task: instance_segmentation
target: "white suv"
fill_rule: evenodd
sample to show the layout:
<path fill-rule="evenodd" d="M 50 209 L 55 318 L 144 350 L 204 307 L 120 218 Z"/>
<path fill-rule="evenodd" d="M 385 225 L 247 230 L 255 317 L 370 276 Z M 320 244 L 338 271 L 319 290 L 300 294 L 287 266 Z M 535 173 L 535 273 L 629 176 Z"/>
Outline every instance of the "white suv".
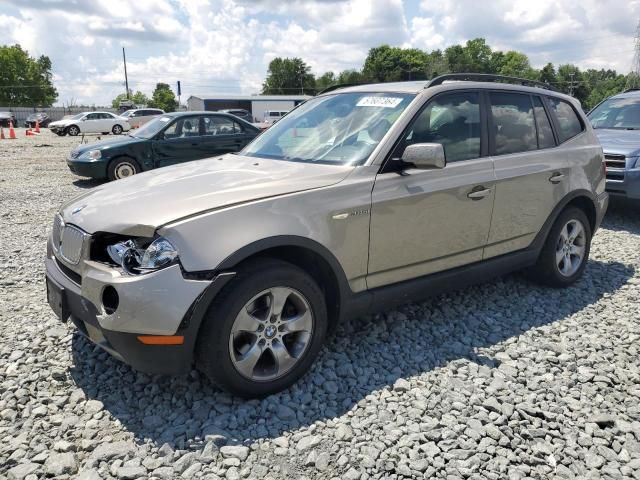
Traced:
<path fill-rule="evenodd" d="M 127 118 L 131 128 L 138 128 L 153 119 L 165 114 L 164 110 L 160 109 L 150 108 L 143 108 L 141 109 L 134 109 L 128 110 L 122 114 L 122 117 Z"/>

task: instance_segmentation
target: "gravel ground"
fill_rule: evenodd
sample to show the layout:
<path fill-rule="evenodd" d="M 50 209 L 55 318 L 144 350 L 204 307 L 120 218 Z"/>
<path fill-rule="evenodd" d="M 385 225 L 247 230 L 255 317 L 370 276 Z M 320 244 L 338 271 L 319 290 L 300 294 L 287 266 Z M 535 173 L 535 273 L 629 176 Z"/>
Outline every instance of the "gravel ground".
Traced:
<path fill-rule="evenodd" d="M 43 285 L 45 240 L 55 209 L 65 200 L 97 183 L 73 177 L 62 160 L 78 139 L 56 137 L 47 132 L 36 138 L 25 137 L 20 129 L 18 141 L 0 141 L 0 389 L 0 477 L 13 479 L 60 478 L 261 478 L 471 478 L 475 479 L 522 478 L 640 478 L 640 373 L 638 356 L 640 332 L 640 209 L 630 205 L 613 206 L 595 240 L 586 276 L 574 287 L 566 290 L 540 288 L 515 275 L 374 316 L 355 319 L 342 327 L 329 341 L 309 375 L 291 389 L 261 401 L 243 401 L 219 391 L 196 372 L 178 378 L 150 377 L 136 372 L 90 345 L 54 317 L 46 302 Z"/>

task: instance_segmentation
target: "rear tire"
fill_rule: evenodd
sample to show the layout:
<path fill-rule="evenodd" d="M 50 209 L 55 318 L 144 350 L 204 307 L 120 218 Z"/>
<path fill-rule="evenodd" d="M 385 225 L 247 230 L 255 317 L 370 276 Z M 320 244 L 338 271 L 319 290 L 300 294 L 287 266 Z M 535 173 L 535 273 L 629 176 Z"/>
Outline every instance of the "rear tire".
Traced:
<path fill-rule="evenodd" d="M 307 372 L 318 354 L 325 338 L 327 327 L 327 313 L 323 292 L 310 275 L 294 265 L 276 259 L 260 259 L 244 265 L 211 304 L 201 326 L 196 347 L 196 365 L 211 381 L 232 393 L 244 397 L 263 397 L 289 387 Z"/>
<path fill-rule="evenodd" d="M 108 177 L 110 181 L 127 178 L 141 172 L 141 169 L 137 161 L 128 157 L 120 157 L 112 160 L 108 167 Z"/>
<path fill-rule="evenodd" d="M 567 207 L 557 218 L 551 229 L 535 266 L 528 271 L 529 276 L 538 283 L 554 287 L 566 287 L 572 284 L 581 277 L 587 264 L 592 236 L 590 224 L 586 215 L 581 209 L 574 207 Z"/>

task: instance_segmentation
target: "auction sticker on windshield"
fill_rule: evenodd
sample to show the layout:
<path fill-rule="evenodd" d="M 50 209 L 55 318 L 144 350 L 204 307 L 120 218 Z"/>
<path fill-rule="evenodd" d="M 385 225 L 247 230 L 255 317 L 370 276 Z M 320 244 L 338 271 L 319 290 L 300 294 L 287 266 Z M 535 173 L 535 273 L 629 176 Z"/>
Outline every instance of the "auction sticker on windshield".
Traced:
<path fill-rule="evenodd" d="M 399 105 L 403 98 L 392 97 L 366 96 L 359 100 L 356 106 L 363 107 L 375 107 L 390 108 L 394 108 Z"/>

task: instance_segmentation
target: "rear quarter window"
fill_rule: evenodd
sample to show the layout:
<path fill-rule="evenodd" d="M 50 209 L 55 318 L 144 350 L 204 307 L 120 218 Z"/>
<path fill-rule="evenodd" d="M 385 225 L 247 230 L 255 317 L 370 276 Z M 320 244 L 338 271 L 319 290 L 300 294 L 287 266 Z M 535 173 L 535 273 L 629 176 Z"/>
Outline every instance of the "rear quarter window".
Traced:
<path fill-rule="evenodd" d="M 568 102 L 557 98 L 549 97 L 549 105 L 558 122 L 558 134 L 560 142 L 564 142 L 584 131 L 584 126 L 580 118 L 572 105 Z"/>

